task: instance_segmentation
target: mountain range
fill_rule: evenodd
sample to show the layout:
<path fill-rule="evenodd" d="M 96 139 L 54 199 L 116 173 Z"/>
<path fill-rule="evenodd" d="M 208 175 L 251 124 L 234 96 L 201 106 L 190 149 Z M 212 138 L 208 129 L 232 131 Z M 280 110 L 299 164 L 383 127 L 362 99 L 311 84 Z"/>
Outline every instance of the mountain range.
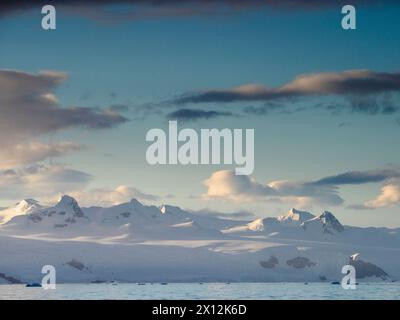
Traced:
<path fill-rule="evenodd" d="M 144 205 L 134 198 L 129 202 L 109 207 L 94 207 L 81 208 L 75 198 L 65 195 L 53 206 L 45 206 L 32 199 L 26 199 L 9 208 L 0 211 L 0 283 L 15 283 L 40 282 L 42 265 L 56 266 L 58 282 L 97 282 L 110 281 L 133 282 L 186 282 L 209 281 L 238 282 L 339 281 L 343 276 L 340 271 L 344 265 L 351 264 L 356 268 L 358 281 L 396 281 L 400 276 L 400 229 L 378 228 L 363 228 L 343 225 L 331 212 L 325 211 L 318 215 L 294 209 L 277 217 L 258 218 L 251 221 L 230 219 L 217 213 L 212 214 L 187 210 L 174 206 L 164 205 L 159 207 Z"/>

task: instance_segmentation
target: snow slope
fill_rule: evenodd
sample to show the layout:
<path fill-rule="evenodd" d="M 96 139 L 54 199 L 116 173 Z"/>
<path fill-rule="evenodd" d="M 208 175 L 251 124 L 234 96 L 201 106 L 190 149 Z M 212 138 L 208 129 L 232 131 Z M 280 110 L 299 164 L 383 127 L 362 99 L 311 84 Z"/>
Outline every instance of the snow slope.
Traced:
<path fill-rule="evenodd" d="M 274 218 L 256 219 L 252 221 L 238 221 L 220 218 L 166 205 L 160 207 L 143 205 L 137 200 L 106 208 L 99 207 L 81 208 L 75 199 L 65 195 L 54 207 L 44 207 L 33 201 L 22 202 L 10 210 L 6 220 L 0 227 L 0 282 L 16 281 L 27 282 L 40 281 L 42 266 L 48 264 L 56 266 L 58 282 L 123 281 L 148 282 L 189 281 L 324 281 L 337 281 L 341 279 L 341 268 L 347 264 L 353 264 L 360 273 L 362 280 L 390 281 L 400 278 L 400 229 L 374 228 L 362 228 L 343 226 L 331 212 L 325 212 L 316 216 L 304 211 L 292 209 L 284 215 Z"/>
<path fill-rule="evenodd" d="M 40 209 L 41 207 L 36 200 L 30 199 L 25 199 L 18 203 L 14 206 L 9 208 L 7 208 L 0 210 L 0 225 L 6 223 L 16 216 L 25 215 L 31 213 Z"/>

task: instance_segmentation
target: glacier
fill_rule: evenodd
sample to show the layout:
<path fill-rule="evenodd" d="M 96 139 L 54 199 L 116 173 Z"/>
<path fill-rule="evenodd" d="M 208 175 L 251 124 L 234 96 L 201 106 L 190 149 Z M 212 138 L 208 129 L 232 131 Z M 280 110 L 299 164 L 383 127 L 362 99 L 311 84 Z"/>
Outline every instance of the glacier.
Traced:
<path fill-rule="evenodd" d="M 157 206 L 145 205 L 134 199 L 128 202 L 109 207 L 80 207 L 75 198 L 65 195 L 53 206 L 44 206 L 32 199 L 24 200 L 12 207 L 0 210 L 0 283 L 25 283 L 40 282 L 42 277 L 41 270 L 44 265 L 53 265 L 57 272 L 57 283 L 139 282 L 295 282 L 340 281 L 342 266 L 349 264 L 355 266 L 358 276 L 357 281 L 397 281 L 400 277 L 400 229 L 380 228 L 364 228 L 342 225 L 332 212 L 325 211 L 318 215 L 293 208 L 281 216 L 246 220 L 229 219 L 225 216 L 212 215 L 168 205 Z"/>

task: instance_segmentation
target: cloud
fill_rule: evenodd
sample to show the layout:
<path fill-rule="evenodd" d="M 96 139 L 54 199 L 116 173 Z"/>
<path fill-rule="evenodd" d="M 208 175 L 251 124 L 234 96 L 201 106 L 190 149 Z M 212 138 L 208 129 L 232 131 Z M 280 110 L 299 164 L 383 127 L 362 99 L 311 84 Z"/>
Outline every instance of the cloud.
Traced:
<path fill-rule="evenodd" d="M 87 186 L 92 181 L 93 176 L 85 172 L 72 169 L 62 165 L 32 165 L 17 169 L 9 169 L 0 171 L 0 193 L 3 199 L 20 200 L 24 198 L 36 198 L 48 203 L 52 203 L 58 200 L 61 195 L 68 194 L 76 198 L 81 205 L 88 206 L 96 205 L 109 206 L 125 202 L 135 198 L 141 200 L 152 201 L 156 201 L 160 199 L 158 196 L 144 192 L 134 187 L 123 185 L 119 186 L 114 189 L 102 188 L 98 188 L 87 190 Z"/>
<path fill-rule="evenodd" d="M 230 116 L 234 115 L 230 112 L 213 111 L 209 111 L 197 109 L 180 109 L 175 111 L 168 114 L 167 113 L 167 118 L 172 119 L 180 120 L 195 121 L 201 119 L 208 119 L 215 118 L 223 116 Z"/>
<path fill-rule="evenodd" d="M 91 206 L 95 205 L 104 206 L 110 206 L 122 203 L 129 201 L 134 198 L 140 200 L 155 201 L 160 200 L 158 196 L 151 194 L 145 193 L 134 187 L 122 185 L 114 189 L 101 188 L 71 192 L 69 194 L 75 198 L 83 206 Z"/>
<path fill-rule="evenodd" d="M 377 169 L 379 170 L 361 171 L 352 171 L 332 176 L 325 177 L 314 182 L 317 185 L 347 185 L 356 184 L 375 183 L 384 181 L 389 179 L 394 178 L 400 177 L 400 171 L 393 169 Z"/>
<path fill-rule="evenodd" d="M 71 107 L 65 108 L 61 107 L 54 92 L 68 77 L 65 73 L 50 71 L 45 71 L 35 74 L 10 70 L 0 70 L 0 158 L 7 158 L 9 153 L 13 154 L 14 160 L 20 158 L 24 164 L 28 158 L 41 160 L 46 153 L 50 156 L 60 155 L 65 151 L 79 150 L 79 148 L 70 144 L 60 143 L 46 146 L 32 140 L 41 135 L 56 132 L 62 130 L 81 127 L 89 129 L 104 129 L 114 127 L 128 121 L 119 113 L 112 109 L 97 109 L 82 107 Z M 32 155 L 27 154 L 32 151 Z"/>
<path fill-rule="evenodd" d="M 99 129 L 110 128 L 128 121 L 122 115 L 109 109 L 105 110 L 97 110 L 92 108 L 80 107 L 61 108 L 53 91 L 67 79 L 66 74 L 52 71 L 45 71 L 34 74 L 17 71 L 5 70 L 0 70 L 0 130 L 7 132 L 7 139 L 10 137 L 25 137 L 33 134 L 35 135 L 52 132 L 73 127 L 85 127 L 91 129 Z"/>
<path fill-rule="evenodd" d="M 245 114 L 264 115 L 265 115 L 272 111 L 276 112 L 277 111 L 288 113 L 292 112 L 290 111 L 292 110 L 287 109 L 285 104 L 281 101 L 269 101 L 264 103 L 264 104 L 260 106 L 256 106 L 252 105 L 243 107 L 242 110 Z"/>
<path fill-rule="evenodd" d="M 0 169 L 11 168 L 21 165 L 25 165 L 42 161 L 50 157 L 58 157 L 62 156 L 71 152 L 78 151 L 84 149 L 84 146 L 70 142 L 67 141 L 63 142 L 49 144 L 45 144 L 38 142 L 23 143 L 12 145 L 8 148 L 6 153 L 4 152 L 0 152 Z"/>
<path fill-rule="evenodd" d="M 239 176 L 235 175 L 234 171 L 226 170 L 214 172 L 209 179 L 205 180 L 204 183 L 208 189 L 204 196 L 207 198 L 218 198 L 238 202 L 249 202 L 257 200 L 291 203 L 299 207 L 305 207 L 314 203 L 334 205 L 339 205 L 343 203 L 343 199 L 337 194 L 337 188 L 334 186 L 317 186 L 312 183 L 297 181 L 274 181 L 267 184 L 261 184 L 254 179 L 247 176 Z"/>
<path fill-rule="evenodd" d="M 376 72 L 365 70 L 351 70 L 342 72 L 333 72 L 309 74 L 299 76 L 290 82 L 275 88 L 271 88 L 258 84 L 249 84 L 229 89 L 221 90 L 214 89 L 197 92 L 189 92 L 170 102 L 177 105 L 204 103 L 258 102 L 264 102 L 281 101 L 285 99 L 305 97 L 338 95 L 344 97 L 349 100 L 352 110 L 357 112 L 378 113 L 392 113 L 398 111 L 399 108 L 394 106 L 388 97 L 384 95 L 383 99 L 378 99 L 377 95 L 400 92 L 400 73 Z M 257 113 L 265 112 L 266 108 L 262 109 L 251 107 L 244 111 Z"/>
<path fill-rule="evenodd" d="M 235 172 L 230 170 L 222 170 L 213 173 L 210 178 L 204 181 L 204 185 L 208 188 L 206 196 L 220 198 L 225 198 L 233 200 L 243 201 L 250 200 L 255 197 L 260 197 L 274 194 L 274 190 L 267 185 L 263 185 L 257 182 L 253 178 L 243 175 L 235 175 Z"/>
<path fill-rule="evenodd" d="M 0 194 L 2 195 L 2 199 L 18 199 L 29 197 L 42 197 L 51 196 L 56 193 L 68 193 L 75 190 L 83 189 L 91 181 L 92 176 L 84 172 L 64 167 L 66 166 L 56 165 L 34 165 L 32 166 L 28 166 L 21 169 L 11 169 L 0 171 Z"/>
<path fill-rule="evenodd" d="M 208 14 L 225 14 L 230 12 L 264 8 L 300 10 L 305 9 L 314 9 L 332 7 L 336 7 L 345 4 L 340 0 L 332 0 L 328 1 L 324 0 L 119 0 L 111 2 L 114 5 L 125 5 L 124 11 L 108 10 L 110 6 L 110 1 L 104 0 L 85 0 L 81 1 L 75 0 L 66 1 L 60 0 L 54 0 L 50 3 L 59 8 L 66 9 L 70 12 L 90 18 L 99 19 L 103 21 L 112 22 L 124 20 L 150 19 L 168 17 L 201 15 Z M 35 0 L 16 0 L 14 1 L 2 1 L 0 4 L 0 16 L 4 16 L 38 8 L 44 5 L 43 1 Z M 370 4 L 374 4 L 374 0 L 353 0 L 352 5 Z M 385 4 L 396 4 L 396 0 L 381 0 L 380 3 Z"/>
<path fill-rule="evenodd" d="M 330 185 L 320 186 L 312 182 L 304 181 L 292 181 L 285 180 L 281 181 L 274 181 L 267 184 L 276 191 L 276 200 L 280 200 L 280 198 L 285 202 L 292 202 L 297 203 L 297 206 L 302 207 L 308 207 L 314 204 L 322 204 L 335 206 L 343 204 L 344 200 L 338 195 L 338 187 L 335 185 Z"/>
<path fill-rule="evenodd" d="M 381 189 L 380 194 L 373 199 L 366 202 L 362 204 L 354 204 L 349 206 L 350 209 L 359 210 L 368 210 L 380 208 L 391 207 L 395 206 L 400 204 L 400 179 L 391 179 L 384 184 Z"/>
<path fill-rule="evenodd" d="M 216 217 L 225 219 L 236 220 L 242 219 L 249 220 L 255 219 L 257 217 L 252 213 L 247 211 L 231 212 L 222 212 L 211 210 L 206 208 L 204 209 L 194 211 L 190 211 L 190 212 L 204 216 Z"/>
<path fill-rule="evenodd" d="M 239 176 L 235 175 L 234 171 L 226 170 L 214 172 L 204 183 L 208 191 L 202 196 L 206 198 L 216 198 L 239 202 L 266 201 L 284 203 L 290 203 L 300 207 L 309 207 L 315 204 L 319 204 L 335 206 L 344 204 L 344 199 L 338 194 L 340 185 L 353 185 L 382 182 L 389 182 L 400 177 L 400 172 L 393 169 L 377 169 L 379 170 L 361 171 L 352 171 L 332 176 L 322 178 L 318 180 L 302 181 L 279 180 L 266 183 L 259 183 L 255 179 L 248 176 Z M 369 204 L 369 208 L 375 205 L 377 208 L 377 203 L 385 203 L 389 197 L 390 200 L 397 199 L 394 193 L 396 189 L 392 187 L 385 191 L 386 197 L 378 198 Z"/>
<path fill-rule="evenodd" d="M 393 205 L 400 204 L 400 182 L 396 183 L 391 183 L 386 185 L 382 187 L 381 192 L 376 198 L 372 200 L 365 203 L 364 206 L 367 208 L 377 208 L 393 206 Z"/>

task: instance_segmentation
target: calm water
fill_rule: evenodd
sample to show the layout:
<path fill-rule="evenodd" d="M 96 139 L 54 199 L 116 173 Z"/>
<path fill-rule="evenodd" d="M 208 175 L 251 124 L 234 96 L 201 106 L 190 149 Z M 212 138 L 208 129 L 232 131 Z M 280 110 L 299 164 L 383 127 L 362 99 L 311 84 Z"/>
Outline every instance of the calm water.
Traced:
<path fill-rule="evenodd" d="M 144 285 L 132 284 L 58 284 L 56 290 L 44 290 L 40 288 L 27 288 L 22 285 L 0 285 L 0 299 L 125 299 L 314 299 L 377 299 L 381 300 L 390 299 L 400 300 L 400 283 L 366 284 L 359 284 L 356 290 L 343 290 L 341 286 L 324 283 L 311 283 L 307 285 L 302 283 L 234 283 L 230 284 L 212 283 L 202 284 L 184 283 L 176 284 L 148 284 Z"/>

